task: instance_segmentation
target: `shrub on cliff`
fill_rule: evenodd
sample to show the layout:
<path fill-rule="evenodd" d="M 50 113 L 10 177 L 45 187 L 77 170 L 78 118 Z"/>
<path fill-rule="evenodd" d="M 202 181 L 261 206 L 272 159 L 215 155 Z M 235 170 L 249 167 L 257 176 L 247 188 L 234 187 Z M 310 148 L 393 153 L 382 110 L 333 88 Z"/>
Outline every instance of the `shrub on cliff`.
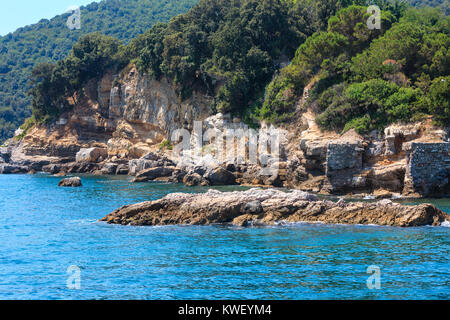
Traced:
<path fill-rule="evenodd" d="M 449 126 L 450 124 L 450 87 L 449 83 L 450 79 L 450 75 L 445 77 L 441 77 L 434 79 L 431 85 L 429 90 L 430 108 L 433 113 L 438 124 Z"/>
<path fill-rule="evenodd" d="M 42 122 L 53 120 L 68 108 L 67 98 L 71 97 L 76 104 L 77 100 L 77 93 L 86 83 L 90 79 L 103 75 L 105 71 L 111 68 L 121 68 L 126 64 L 126 60 L 121 43 L 116 39 L 102 35 L 98 33 L 94 33 L 81 38 L 74 46 L 68 58 L 55 64 L 45 63 L 40 64 L 33 69 L 32 74 L 32 83 L 33 87 L 30 92 L 32 97 L 33 115 L 37 121 Z"/>
<path fill-rule="evenodd" d="M 396 18 L 388 12 L 382 12 L 382 29 L 372 33 L 364 23 L 367 19 L 366 7 L 350 6 L 329 19 L 327 32 L 315 33 L 300 46 L 291 65 L 282 70 L 266 89 L 266 98 L 263 106 L 259 111 L 259 115 L 266 120 L 283 119 L 281 112 L 289 113 L 294 110 L 306 84 L 314 79 L 315 84 L 310 94 L 309 104 L 315 101 L 319 115 L 316 120 L 323 128 L 344 131 L 354 128 L 360 133 L 382 128 L 390 123 L 398 121 L 406 122 L 419 120 L 426 115 L 433 115 L 438 124 L 449 125 L 447 83 L 446 78 L 450 69 L 448 19 L 437 9 L 411 9 L 405 12 L 400 11 L 401 18 L 399 22 L 395 22 Z M 296 96 L 285 99 L 287 90 L 293 89 Z"/>
<path fill-rule="evenodd" d="M 401 87 L 392 82 L 380 79 L 374 79 L 365 82 L 348 85 L 344 90 L 338 93 L 338 99 L 333 95 L 337 93 L 336 87 L 333 87 L 324 92 L 318 102 L 319 106 L 325 111 L 317 117 L 318 124 L 324 127 L 339 131 L 343 129 L 346 131 L 353 129 L 360 133 L 364 133 L 374 129 L 381 129 L 389 123 L 400 120 L 402 121 L 417 120 L 420 115 L 427 110 L 427 106 L 424 102 L 424 93 L 419 89 L 415 89 L 407 87 Z M 329 104 L 330 99 L 334 101 Z"/>

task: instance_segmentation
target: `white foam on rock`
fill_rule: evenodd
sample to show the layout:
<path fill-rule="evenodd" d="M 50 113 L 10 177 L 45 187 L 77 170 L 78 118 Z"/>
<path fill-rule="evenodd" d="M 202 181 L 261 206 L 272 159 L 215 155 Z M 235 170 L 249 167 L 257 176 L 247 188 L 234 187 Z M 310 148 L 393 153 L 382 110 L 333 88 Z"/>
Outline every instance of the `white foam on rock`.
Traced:
<path fill-rule="evenodd" d="M 450 227 L 450 221 L 446 221 L 448 220 L 445 221 L 441 223 L 441 227 Z"/>

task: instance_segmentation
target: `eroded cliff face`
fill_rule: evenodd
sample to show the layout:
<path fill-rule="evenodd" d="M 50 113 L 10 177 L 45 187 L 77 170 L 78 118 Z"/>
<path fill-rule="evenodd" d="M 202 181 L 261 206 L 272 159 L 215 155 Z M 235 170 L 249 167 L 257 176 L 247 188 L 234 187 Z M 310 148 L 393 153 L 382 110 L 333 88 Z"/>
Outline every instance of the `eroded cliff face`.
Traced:
<path fill-rule="evenodd" d="M 63 114 L 57 122 L 50 126 L 38 126 L 33 129 L 22 139 L 21 150 L 24 156 L 42 156 L 63 158 L 67 161 L 74 161 L 77 152 L 83 148 L 105 148 L 109 158 L 130 159 L 140 158 L 150 151 L 157 149 L 160 143 L 169 137 L 174 130 L 182 128 L 189 128 L 195 120 L 203 120 L 209 115 L 211 99 L 205 95 L 194 92 L 191 98 L 182 102 L 177 94 L 173 85 L 165 78 L 158 81 L 146 75 L 140 75 L 134 66 L 130 66 L 117 75 L 110 73 L 99 80 L 93 80 L 84 88 L 83 95 L 79 96 L 77 103 L 73 103 L 73 110 Z"/>
<path fill-rule="evenodd" d="M 373 196 L 379 198 L 401 196 L 419 197 L 426 196 L 449 196 L 450 162 L 450 144 L 448 140 L 448 130 L 433 126 L 430 118 L 420 123 L 402 125 L 400 124 L 391 125 L 382 132 L 375 131 L 362 137 L 352 130 L 340 136 L 333 132 L 323 132 L 318 129 L 310 112 L 306 112 L 302 115 L 303 121 L 307 129 L 303 129 L 297 134 L 291 134 L 289 142 L 290 150 L 296 150 L 295 146 L 300 146 L 296 152 L 289 152 L 293 159 L 289 161 L 299 165 L 287 165 L 290 169 L 288 176 L 293 177 L 287 184 L 306 191 L 337 194 L 358 194 L 362 196 Z"/>

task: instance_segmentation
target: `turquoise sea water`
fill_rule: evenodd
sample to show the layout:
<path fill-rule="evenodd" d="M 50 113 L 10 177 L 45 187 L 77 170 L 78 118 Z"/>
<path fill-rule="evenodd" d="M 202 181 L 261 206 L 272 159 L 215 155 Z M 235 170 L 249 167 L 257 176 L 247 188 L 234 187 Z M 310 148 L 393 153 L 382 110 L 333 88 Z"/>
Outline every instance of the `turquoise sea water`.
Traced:
<path fill-rule="evenodd" d="M 299 224 L 295 225 L 246 229 L 220 226 L 202 226 L 137 227 L 107 225 L 96 221 L 122 205 L 160 198 L 171 192 L 205 192 L 207 188 L 188 188 L 178 185 L 156 184 L 131 184 L 127 178 L 82 177 L 84 186 L 80 188 L 57 188 L 59 178 L 42 175 L 0 175 L 0 299 L 450 299 L 450 227 L 426 227 L 406 229 L 390 227 Z M 366 284 L 368 277 L 367 268 L 373 265 L 380 267 L 380 290 L 369 290 Z M 67 285 L 69 266 L 78 266 L 80 271 L 80 290 L 70 290 Z M 450 200 L 436 200 L 435 204 L 450 214 Z"/>

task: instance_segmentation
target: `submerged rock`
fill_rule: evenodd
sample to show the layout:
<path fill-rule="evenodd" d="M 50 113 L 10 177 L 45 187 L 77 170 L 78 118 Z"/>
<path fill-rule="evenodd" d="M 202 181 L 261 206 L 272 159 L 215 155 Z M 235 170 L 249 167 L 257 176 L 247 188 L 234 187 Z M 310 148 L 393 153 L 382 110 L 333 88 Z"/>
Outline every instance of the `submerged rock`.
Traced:
<path fill-rule="evenodd" d="M 370 224 L 405 227 L 431 225 L 438 226 L 449 218 L 446 214 L 431 204 L 425 204 L 414 206 L 406 206 L 386 201 L 375 203 L 336 203 L 329 201 L 321 201 L 314 195 L 297 190 L 288 193 L 272 189 L 253 189 L 243 192 L 235 192 L 223 193 L 215 190 L 211 190 L 204 194 L 183 194 L 179 193 L 171 194 L 157 201 L 147 202 L 123 207 L 111 213 L 101 220 L 111 224 L 134 225 L 145 225 L 149 226 L 185 224 L 192 225 L 227 224 L 242 226 L 265 224 L 304 222 L 338 224 Z"/>
<path fill-rule="evenodd" d="M 82 185 L 81 179 L 78 177 L 74 177 L 70 178 L 67 178 L 63 179 L 59 182 L 58 186 L 63 187 L 81 187 Z"/>

